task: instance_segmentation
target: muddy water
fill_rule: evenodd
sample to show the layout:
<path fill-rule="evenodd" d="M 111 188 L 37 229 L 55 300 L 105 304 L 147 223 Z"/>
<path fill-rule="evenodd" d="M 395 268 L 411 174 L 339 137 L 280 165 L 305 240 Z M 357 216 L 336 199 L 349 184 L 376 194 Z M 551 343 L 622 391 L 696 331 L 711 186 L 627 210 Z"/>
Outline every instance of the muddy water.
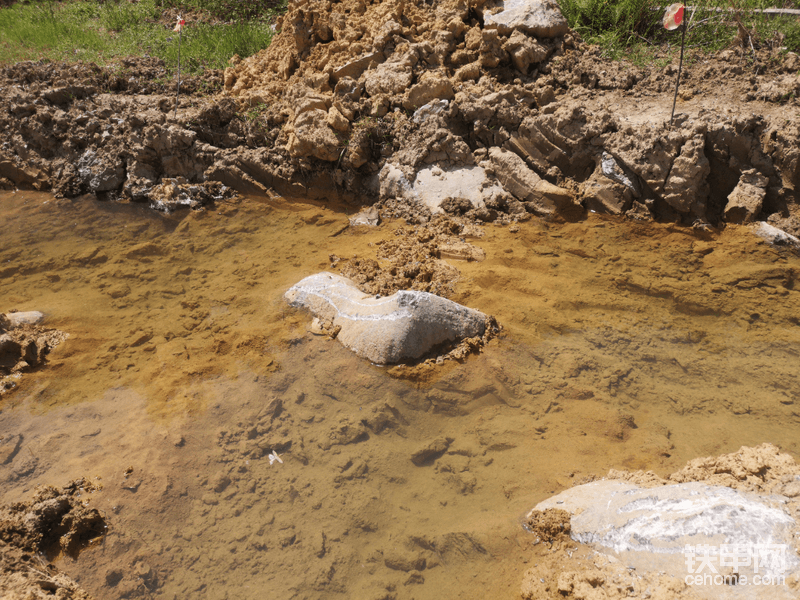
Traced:
<path fill-rule="evenodd" d="M 403 225 L 390 223 L 374 231 L 349 230 L 345 214 L 311 203 L 251 199 L 169 217 L 138 207 L 18 192 L 0 194 L 0 310 L 42 310 L 49 325 L 71 334 L 51 355 L 47 368 L 30 374 L 0 404 L 0 435 L 23 434 L 22 448 L 0 470 L 0 502 L 19 500 L 39 484 L 62 484 L 78 476 L 98 477 L 104 486 L 90 501 L 109 516 L 110 530 L 103 543 L 58 564 L 99 598 L 514 598 L 533 550 L 517 519 L 547 495 L 613 468 L 673 471 L 697 455 L 715 455 L 767 440 L 800 457 L 797 363 L 800 344 L 800 261 L 736 227 L 704 238 L 691 230 L 594 218 L 575 224 L 524 223 L 518 232 L 490 225 L 475 243 L 487 251 L 486 262 L 456 264 L 462 273 L 454 299 L 492 314 L 505 326 L 504 335 L 464 363 L 407 371 L 370 366 L 331 341 L 307 333 L 307 316 L 287 310 L 280 296 L 296 280 L 328 267 L 328 255 L 374 257 L 374 243 Z M 410 457 L 427 446 L 432 457 L 418 466 Z M 284 460 L 270 465 L 273 450 Z"/>

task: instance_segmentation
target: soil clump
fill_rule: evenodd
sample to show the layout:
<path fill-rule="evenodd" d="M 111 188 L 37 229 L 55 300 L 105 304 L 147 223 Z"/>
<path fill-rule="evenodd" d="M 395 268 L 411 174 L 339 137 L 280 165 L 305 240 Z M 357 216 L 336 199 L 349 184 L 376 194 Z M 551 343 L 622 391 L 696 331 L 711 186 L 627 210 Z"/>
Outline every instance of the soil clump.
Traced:
<path fill-rule="evenodd" d="M 106 527 L 105 519 L 96 509 L 87 507 L 86 496 L 101 488 L 82 477 L 71 482 L 62 489 L 47 486 L 38 489 L 30 500 L 0 507 L 0 588 L 8 600 L 50 598 L 54 597 L 72 600 L 92 600 L 92 596 L 48 560 L 62 553 L 75 557 L 85 547 L 97 541 L 105 533 Z"/>
<path fill-rule="evenodd" d="M 69 336 L 64 332 L 50 328 L 43 327 L 35 322 L 27 322 L 23 319 L 19 320 L 14 318 L 18 313 L 0 314 L 0 396 L 16 386 L 22 373 L 43 365 L 50 350 L 65 340 Z M 15 267 L 6 267 L 6 275 L 12 275 Z M 41 313 L 28 313 L 41 317 Z"/>

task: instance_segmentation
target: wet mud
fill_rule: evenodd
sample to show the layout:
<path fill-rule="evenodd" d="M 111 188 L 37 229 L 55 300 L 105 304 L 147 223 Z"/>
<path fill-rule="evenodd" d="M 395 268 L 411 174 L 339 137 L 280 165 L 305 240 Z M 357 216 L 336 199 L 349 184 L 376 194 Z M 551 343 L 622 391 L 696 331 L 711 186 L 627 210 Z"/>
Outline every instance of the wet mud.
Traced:
<path fill-rule="evenodd" d="M 281 295 L 306 275 L 331 268 L 331 256 L 370 261 L 390 274 L 395 254 L 381 249 L 420 232 L 403 220 L 390 220 L 375 228 L 350 227 L 346 207 L 296 199 L 244 197 L 215 202 L 213 209 L 162 214 L 142 206 L 21 191 L 0 196 L 6 232 L 0 250 L 5 275 L 1 310 L 41 310 L 45 325 L 70 334 L 39 369 L 26 373 L 0 404 L 0 436 L 18 435 L 19 448 L 0 465 L 4 504 L 26 500 L 36 487 L 83 475 L 103 483 L 90 500 L 110 527 L 102 543 L 54 563 L 96 598 L 251 597 L 255 593 L 281 597 L 439 598 L 444 588 L 463 598 L 514 598 L 542 547 L 519 520 L 534 504 L 563 489 L 617 469 L 673 473 L 696 456 L 713 456 L 769 441 L 798 457 L 797 357 L 800 259 L 790 249 L 770 245 L 739 225 L 717 232 L 596 215 L 574 223 L 536 220 L 482 225 L 464 241 L 484 253 L 481 261 L 438 256 L 460 274 L 450 281 L 449 298 L 495 316 L 504 332 L 469 358 L 381 369 L 358 359 L 334 340 L 310 332 L 310 316 L 288 309 Z"/>
<path fill-rule="evenodd" d="M 55 597 L 73 600 L 89 600 L 93 597 L 48 561 L 62 554 L 76 558 L 82 550 L 101 541 L 107 529 L 105 520 L 97 509 L 89 507 L 91 495 L 102 486 L 83 478 L 71 482 L 62 489 L 46 486 L 38 488 L 31 499 L 0 507 L 0 587 L 6 598 L 42 599 Z M 14 444 L 14 440 L 6 438 L 0 441 L 6 464 L 14 456 L 6 454 L 9 444 Z M 19 449 L 22 439 L 18 434 L 15 446 Z"/>

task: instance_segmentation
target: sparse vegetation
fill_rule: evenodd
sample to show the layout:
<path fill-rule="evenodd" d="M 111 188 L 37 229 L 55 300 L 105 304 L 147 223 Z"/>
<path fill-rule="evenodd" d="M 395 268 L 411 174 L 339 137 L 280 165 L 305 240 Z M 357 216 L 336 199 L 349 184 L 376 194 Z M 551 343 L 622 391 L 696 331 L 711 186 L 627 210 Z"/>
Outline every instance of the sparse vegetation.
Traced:
<path fill-rule="evenodd" d="M 704 0 L 696 3 L 687 3 L 686 17 L 688 25 L 687 48 L 713 52 L 738 44 L 758 49 L 766 46 L 776 50 L 800 51 L 800 18 L 796 15 L 771 15 L 760 11 L 769 8 L 800 9 L 800 0 Z M 572 27 L 588 42 L 601 45 L 611 58 L 632 55 L 641 59 L 662 50 L 671 50 L 679 43 L 675 35 L 662 29 L 661 21 L 665 8 L 671 1 L 641 0 L 560 0 L 561 9 Z"/>
<path fill-rule="evenodd" d="M 272 22 L 277 14 L 285 8 L 285 1 L 263 0 L 142 0 L 135 2 L 124 0 L 55 2 L 48 0 L 41 2 L 18 2 L 8 7 L 0 8 L 0 64 L 45 58 L 52 60 L 82 60 L 105 64 L 120 56 L 147 55 L 162 58 L 170 69 L 175 69 L 178 60 L 176 37 L 172 30 L 175 15 L 181 12 L 187 16 L 181 51 L 183 71 L 193 73 L 208 68 L 223 68 L 234 54 L 246 57 L 269 45 L 274 33 Z"/>

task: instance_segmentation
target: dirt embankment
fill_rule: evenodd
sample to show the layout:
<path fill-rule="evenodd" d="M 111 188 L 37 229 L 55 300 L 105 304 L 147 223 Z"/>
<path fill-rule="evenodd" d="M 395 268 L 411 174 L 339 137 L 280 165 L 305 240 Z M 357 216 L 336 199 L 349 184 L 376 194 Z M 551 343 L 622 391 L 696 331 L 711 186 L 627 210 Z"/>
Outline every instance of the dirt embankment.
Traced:
<path fill-rule="evenodd" d="M 0 589 L 4 594 L 2 598 L 34 600 L 54 597 L 67 600 L 91 600 L 92 596 L 47 561 L 62 553 L 73 556 L 105 533 L 106 527 L 104 518 L 96 509 L 87 507 L 88 502 L 83 498 L 100 488 L 85 479 L 77 479 L 61 490 L 48 486 L 37 490 L 31 500 L 0 507 Z M 0 452 L 6 453 L 10 440 L 1 440 Z"/>
<path fill-rule="evenodd" d="M 208 182 L 219 182 L 243 192 L 264 193 L 271 187 L 281 192 L 374 203 L 421 221 L 442 210 L 486 221 L 535 214 L 578 218 L 587 210 L 699 224 L 765 220 L 799 234 L 800 124 L 797 115 L 800 59 L 794 53 L 771 55 L 763 50 L 756 65 L 737 47 L 712 58 L 697 57 L 687 65 L 674 126 L 668 125 L 676 65 L 640 67 L 608 61 L 563 26 L 534 29 L 526 25 L 502 23 L 488 3 L 347 0 L 336 4 L 321 1 L 295 2 L 279 24 L 280 31 L 270 48 L 244 61 L 234 57 L 224 75 L 224 94 L 202 96 L 203 85 L 216 90 L 218 76 L 181 84 L 186 93 L 175 118 L 172 91 L 150 71 L 161 67 L 136 62 L 110 72 L 89 66 L 19 65 L 0 71 L 0 174 L 6 185 L 33 186 L 69 196 L 90 192 L 149 202 L 164 194 L 163 179 L 185 178 L 183 192 L 199 204 L 212 200 L 222 192 Z"/>

